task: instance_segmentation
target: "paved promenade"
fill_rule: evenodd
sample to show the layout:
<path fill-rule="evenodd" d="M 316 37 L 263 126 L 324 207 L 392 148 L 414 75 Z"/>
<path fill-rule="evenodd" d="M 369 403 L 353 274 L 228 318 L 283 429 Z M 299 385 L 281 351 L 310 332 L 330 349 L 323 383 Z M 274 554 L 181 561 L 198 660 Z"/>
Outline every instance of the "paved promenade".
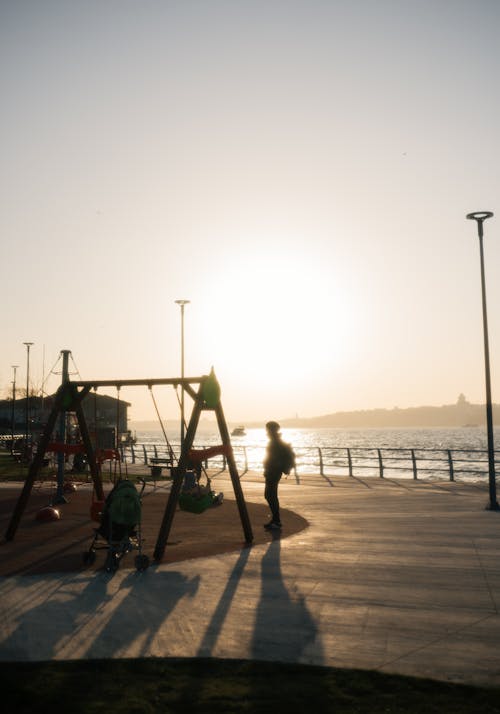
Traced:
<path fill-rule="evenodd" d="M 318 476 L 284 480 L 280 489 L 281 504 L 305 517 L 311 525 L 297 534 L 234 552 L 154 566 L 144 573 L 121 569 L 114 575 L 92 572 L 0 577 L 0 661 L 158 656 L 189 657 L 249 658 L 366 669 L 482 685 L 500 686 L 500 513 L 484 510 L 488 500 L 487 487 L 444 482 L 434 483 L 372 478 L 337 478 L 329 481 Z M 263 481 L 249 473 L 241 479 L 247 501 L 262 501 Z M 216 488 L 230 494 L 230 483 L 225 476 L 216 478 Z M 223 529 L 223 505 L 219 512 Z"/>

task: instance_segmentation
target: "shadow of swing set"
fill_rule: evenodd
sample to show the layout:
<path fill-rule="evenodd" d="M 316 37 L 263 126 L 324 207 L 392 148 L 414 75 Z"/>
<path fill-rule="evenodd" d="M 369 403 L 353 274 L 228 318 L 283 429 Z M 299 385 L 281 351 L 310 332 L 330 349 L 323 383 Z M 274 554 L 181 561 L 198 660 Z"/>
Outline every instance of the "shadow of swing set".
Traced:
<path fill-rule="evenodd" d="M 192 378 L 172 378 L 78 381 L 68 380 L 61 385 L 56 393 L 53 407 L 39 441 L 37 451 L 30 465 L 24 485 L 14 509 L 5 536 L 6 541 L 13 540 L 36 480 L 43 465 L 46 453 L 54 447 L 51 438 L 58 419 L 64 412 L 75 412 L 81 437 L 92 477 L 96 500 L 104 503 L 105 497 L 101 476 L 100 465 L 90 434 L 82 406 L 82 401 L 93 388 L 96 392 L 100 387 L 115 387 L 146 386 L 151 390 L 153 386 L 170 385 L 176 388 L 180 386 L 193 400 L 194 404 L 177 465 L 172 470 L 173 479 L 154 550 L 154 560 L 160 562 L 163 558 L 186 472 L 194 462 L 200 462 L 207 458 L 207 450 L 194 450 L 193 445 L 201 414 L 207 411 L 215 413 L 221 441 L 221 445 L 210 448 L 210 455 L 225 455 L 246 543 L 253 542 L 253 534 L 233 452 L 229 432 L 220 400 L 220 386 L 212 369 L 209 375 Z"/>

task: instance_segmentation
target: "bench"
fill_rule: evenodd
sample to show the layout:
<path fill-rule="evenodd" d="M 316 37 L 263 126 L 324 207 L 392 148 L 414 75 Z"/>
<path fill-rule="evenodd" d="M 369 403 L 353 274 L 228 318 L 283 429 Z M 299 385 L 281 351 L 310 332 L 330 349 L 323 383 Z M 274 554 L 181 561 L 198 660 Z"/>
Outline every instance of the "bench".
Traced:
<path fill-rule="evenodd" d="M 156 478 L 162 475 L 162 468 L 167 467 L 171 468 L 173 466 L 172 459 L 167 457 L 153 457 L 148 459 L 149 463 L 148 465 L 151 471 L 151 476 Z"/>

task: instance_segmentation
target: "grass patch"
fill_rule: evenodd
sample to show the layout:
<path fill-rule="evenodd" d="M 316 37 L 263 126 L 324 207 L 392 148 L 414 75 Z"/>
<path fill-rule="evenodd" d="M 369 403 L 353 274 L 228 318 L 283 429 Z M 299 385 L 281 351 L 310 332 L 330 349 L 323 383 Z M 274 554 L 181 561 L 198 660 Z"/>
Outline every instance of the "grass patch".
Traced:
<path fill-rule="evenodd" d="M 500 690 L 491 689 L 371 672 L 253 661 L 204 659 L 157 659 L 130 660 L 83 660 L 67 662 L 25 663 L 2 663 L 0 678 L 4 711 L 20 714 L 36 712 L 83 714 L 106 714 L 197 713 L 241 714 L 247 712 L 301 714 L 312 712 L 333 712 L 341 714 L 395 714 L 438 713 L 469 714 L 476 711 L 486 714 L 500 713 Z"/>
<path fill-rule="evenodd" d="M 14 459 L 10 452 L 2 450 L 0 453 L 0 480 L 7 481 L 22 481 L 26 478 L 28 471 L 28 465 L 19 462 Z"/>

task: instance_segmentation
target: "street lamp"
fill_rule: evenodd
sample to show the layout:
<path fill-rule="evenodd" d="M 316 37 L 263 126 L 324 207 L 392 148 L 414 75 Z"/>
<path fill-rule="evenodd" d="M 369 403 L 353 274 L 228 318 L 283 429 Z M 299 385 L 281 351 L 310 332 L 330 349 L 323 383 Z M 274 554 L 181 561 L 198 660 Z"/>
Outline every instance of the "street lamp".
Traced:
<path fill-rule="evenodd" d="M 190 300 L 179 299 L 174 302 L 179 305 L 181 310 L 181 379 L 184 380 L 184 309 L 185 305 L 190 303 Z M 185 428 L 184 415 L 184 383 L 182 380 L 181 401 L 181 454 L 183 449 Z"/>
<path fill-rule="evenodd" d="M 500 510 L 496 495 L 496 482 L 493 425 L 490 374 L 488 329 L 487 318 L 486 297 L 484 263 L 483 242 L 483 222 L 494 215 L 491 211 L 480 211 L 467 214 L 465 218 L 477 221 L 480 250 L 480 259 L 483 321 L 485 368 L 486 400 L 487 435 L 488 443 L 489 485 L 489 493 L 490 501 L 487 507 L 490 510 Z"/>
<path fill-rule="evenodd" d="M 30 417 L 29 402 L 29 370 L 30 348 L 34 343 L 32 342 L 23 342 L 27 349 L 27 368 L 26 405 L 26 416 L 25 439 L 25 451 L 26 459 L 28 456 L 28 442 L 30 434 L 29 417 Z"/>
<path fill-rule="evenodd" d="M 14 451 L 14 447 L 15 425 L 15 412 L 16 390 L 16 372 L 19 366 L 17 365 L 12 365 L 12 368 L 14 371 L 13 379 L 12 386 L 13 384 L 12 399 L 11 428 L 11 435 L 12 439 L 11 446 L 11 453 L 15 452 Z"/>

